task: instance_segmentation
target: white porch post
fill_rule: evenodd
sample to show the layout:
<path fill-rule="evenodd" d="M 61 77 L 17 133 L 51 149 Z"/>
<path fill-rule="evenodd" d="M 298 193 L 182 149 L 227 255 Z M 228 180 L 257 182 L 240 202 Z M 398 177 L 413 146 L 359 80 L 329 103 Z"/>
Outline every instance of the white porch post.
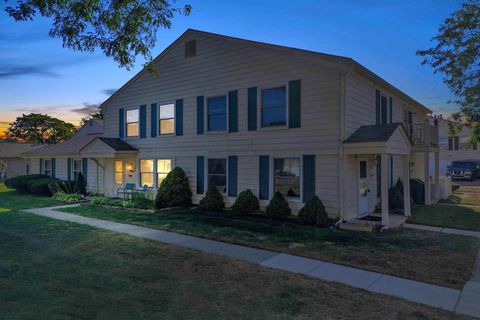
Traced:
<path fill-rule="evenodd" d="M 440 193 L 439 178 L 440 174 L 439 161 L 439 152 L 435 152 L 435 194 L 435 198 L 438 199 L 440 198 Z"/>
<path fill-rule="evenodd" d="M 411 214 L 410 199 L 410 182 L 409 184 L 410 176 L 410 168 L 409 155 L 404 155 L 403 158 L 403 182 L 404 188 L 403 192 L 404 200 L 404 215 L 406 216 L 410 216 Z"/>
<path fill-rule="evenodd" d="M 388 191 L 388 168 L 387 164 L 388 160 L 387 154 L 383 153 L 382 155 L 381 153 L 381 203 L 382 213 L 381 211 L 382 219 L 382 225 L 386 226 L 387 228 L 389 225 L 389 214 Z"/>
<path fill-rule="evenodd" d="M 430 190 L 431 188 L 430 180 L 429 163 L 429 158 L 430 154 L 429 151 L 425 151 L 427 152 L 424 152 L 424 173 L 425 193 L 425 204 L 430 206 L 431 202 Z"/>

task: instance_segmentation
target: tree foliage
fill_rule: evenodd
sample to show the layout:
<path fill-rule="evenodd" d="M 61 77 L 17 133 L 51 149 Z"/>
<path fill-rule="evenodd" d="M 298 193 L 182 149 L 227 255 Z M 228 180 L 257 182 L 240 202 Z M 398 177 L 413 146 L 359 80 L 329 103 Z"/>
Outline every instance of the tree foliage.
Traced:
<path fill-rule="evenodd" d="M 75 134 L 77 130 L 73 124 L 65 122 L 61 120 L 47 115 L 31 113 L 27 115 L 23 114 L 19 117 L 16 118 L 15 122 L 11 123 L 10 126 L 6 132 L 7 139 L 17 141 L 28 142 L 32 143 L 53 144 L 61 142 L 69 138 Z"/>
<path fill-rule="evenodd" d="M 85 125 L 88 121 L 96 119 L 101 120 L 102 120 L 104 116 L 101 108 L 99 106 L 99 110 L 97 112 L 93 112 L 87 115 L 86 117 L 82 118 L 81 117 L 80 125 L 81 127 Z"/>
<path fill-rule="evenodd" d="M 6 0 L 7 2 L 16 3 L 12 6 L 7 6 L 5 10 L 15 21 L 22 21 L 33 20 L 37 14 L 46 17 L 53 19 L 53 25 L 49 32 L 49 36 L 63 39 L 63 47 L 79 51 L 93 52 L 96 48 L 102 50 L 105 55 L 114 59 L 120 67 L 133 68 L 137 55 L 143 56 L 148 64 L 152 59 L 150 51 L 155 45 L 157 32 L 161 28 L 171 28 L 171 20 L 176 14 L 189 15 L 191 11 L 190 4 L 180 8 L 174 7 L 176 0 L 87 0 L 83 1 L 69 0 Z"/>
<path fill-rule="evenodd" d="M 455 119 L 463 118 L 469 122 L 476 122 L 480 121 L 480 0 L 467 0 L 460 9 L 449 16 L 439 28 L 438 33 L 432 40 L 436 45 L 428 50 L 420 50 L 416 53 L 424 58 L 422 64 L 426 64 L 430 65 L 434 68 L 435 72 L 443 74 L 443 81 L 452 91 L 458 98 L 457 102 L 460 106 L 460 112 L 453 115 Z"/>

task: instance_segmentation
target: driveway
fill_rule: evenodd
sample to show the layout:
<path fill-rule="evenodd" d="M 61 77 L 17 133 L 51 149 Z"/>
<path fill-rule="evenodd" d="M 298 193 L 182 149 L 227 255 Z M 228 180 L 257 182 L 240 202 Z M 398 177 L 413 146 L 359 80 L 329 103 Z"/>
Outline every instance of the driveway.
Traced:
<path fill-rule="evenodd" d="M 478 190 L 479 194 L 480 192 L 480 179 L 478 179 L 473 181 L 463 180 L 453 180 L 452 183 L 457 184 L 463 187 L 479 187 Z"/>

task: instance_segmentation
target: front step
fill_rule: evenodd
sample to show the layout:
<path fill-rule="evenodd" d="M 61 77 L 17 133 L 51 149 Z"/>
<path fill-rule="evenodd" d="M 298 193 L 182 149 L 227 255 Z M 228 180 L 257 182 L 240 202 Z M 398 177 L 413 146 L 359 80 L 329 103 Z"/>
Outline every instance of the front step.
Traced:
<path fill-rule="evenodd" d="M 342 230 L 352 231 L 363 232 L 372 232 L 375 230 L 376 226 L 375 224 L 359 223 L 355 222 L 356 223 L 345 223 L 343 222 L 337 225 Z"/>

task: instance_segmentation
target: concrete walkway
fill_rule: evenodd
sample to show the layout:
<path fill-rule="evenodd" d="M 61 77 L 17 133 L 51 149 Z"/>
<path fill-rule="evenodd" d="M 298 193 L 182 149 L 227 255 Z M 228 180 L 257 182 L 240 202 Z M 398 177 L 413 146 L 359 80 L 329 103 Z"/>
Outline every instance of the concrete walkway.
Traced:
<path fill-rule="evenodd" d="M 373 292 L 385 294 L 423 304 L 480 318 L 480 284 L 478 280 L 480 276 L 480 258 L 477 264 L 474 279 L 468 282 L 462 291 L 454 289 L 383 274 L 298 256 L 242 246 L 154 229 L 91 218 L 57 211 L 54 209 L 71 206 L 59 206 L 57 207 L 28 209 L 23 211 L 41 216 L 88 225 L 99 228 L 157 241 L 214 254 L 227 256 L 266 267 L 302 274 L 328 281 L 338 282 L 354 287 Z"/>
<path fill-rule="evenodd" d="M 430 226 L 426 225 L 422 225 L 406 223 L 403 226 L 403 227 L 412 229 L 429 231 L 436 232 L 458 235 L 469 236 L 473 237 L 480 238 L 480 232 L 478 231 L 474 231 L 457 229 L 442 227 Z"/>

